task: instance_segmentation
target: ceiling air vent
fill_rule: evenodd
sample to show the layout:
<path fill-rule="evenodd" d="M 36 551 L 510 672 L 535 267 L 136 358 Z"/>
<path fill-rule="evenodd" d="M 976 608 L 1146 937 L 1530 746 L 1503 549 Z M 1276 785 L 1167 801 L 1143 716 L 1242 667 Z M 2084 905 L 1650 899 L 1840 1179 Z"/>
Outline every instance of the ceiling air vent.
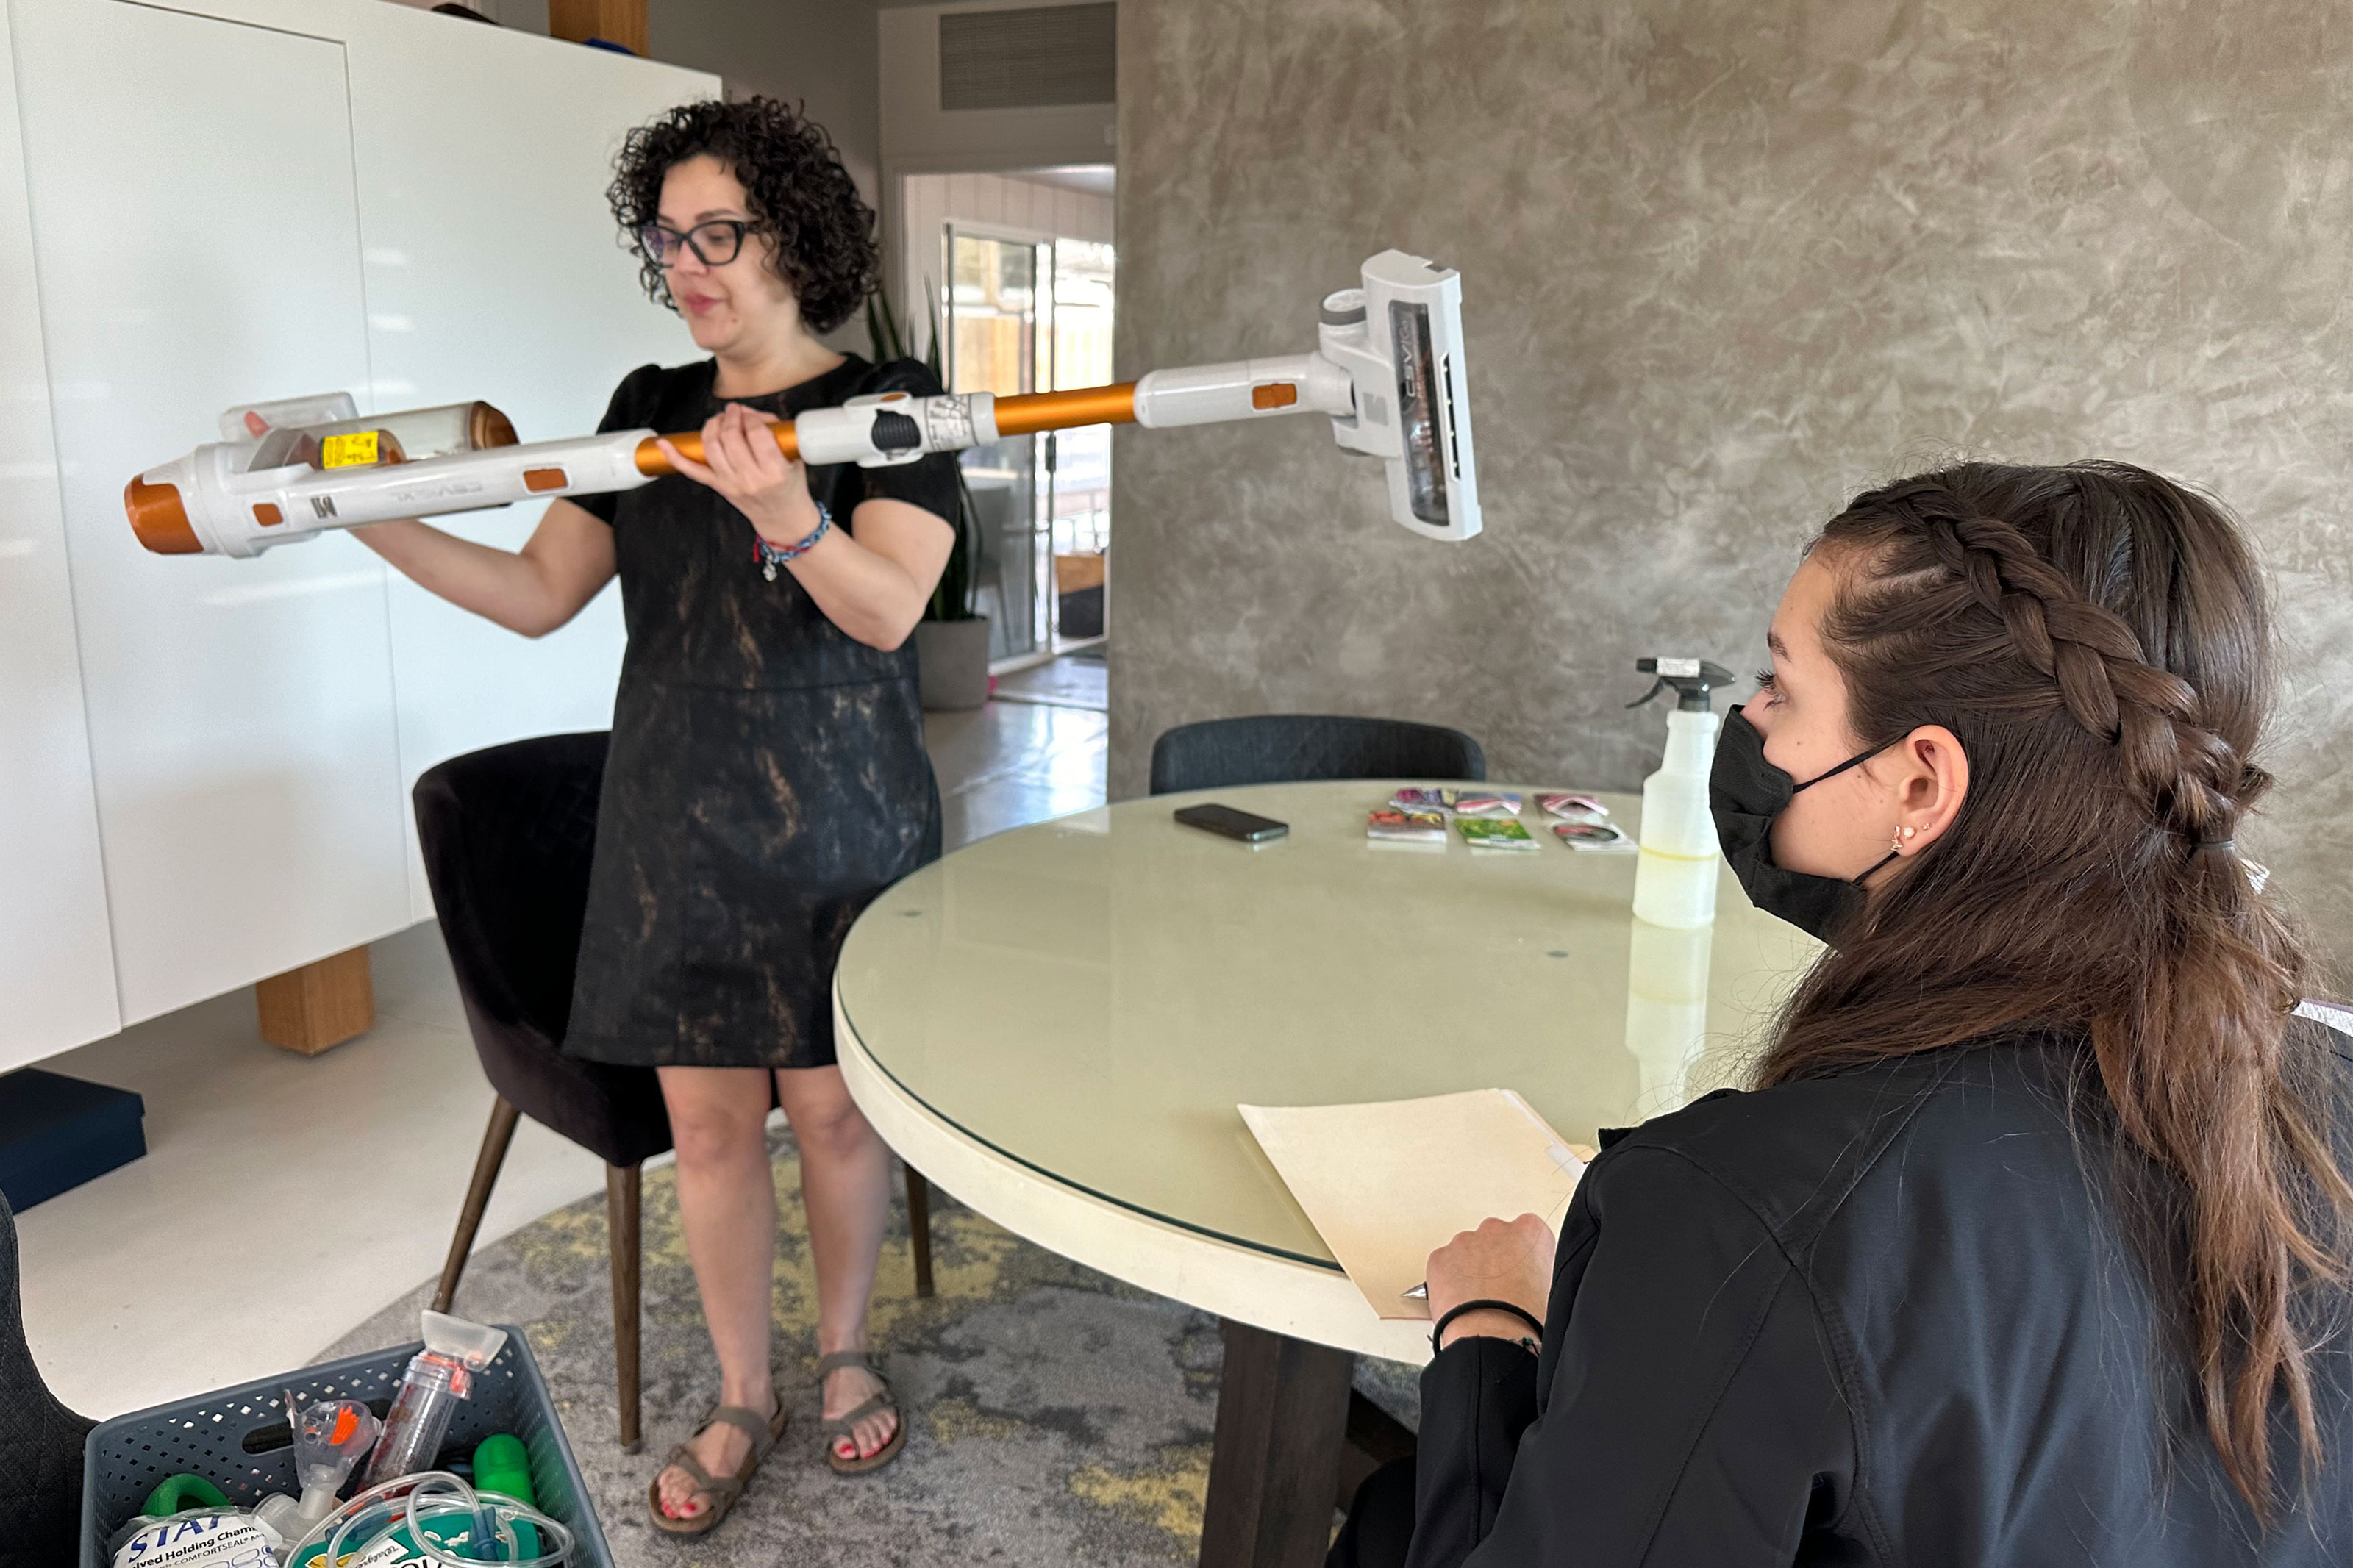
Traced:
<path fill-rule="evenodd" d="M 1115 102 L 1117 5 L 1110 3 L 945 13 L 939 16 L 940 108 L 945 111 L 1022 109 Z"/>

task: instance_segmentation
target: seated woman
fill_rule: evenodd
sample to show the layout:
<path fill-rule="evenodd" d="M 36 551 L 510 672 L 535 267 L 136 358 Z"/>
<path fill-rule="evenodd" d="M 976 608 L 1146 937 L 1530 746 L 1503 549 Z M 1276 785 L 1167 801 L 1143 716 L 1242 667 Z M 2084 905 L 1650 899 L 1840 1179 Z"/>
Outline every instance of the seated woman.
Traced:
<path fill-rule="evenodd" d="M 1556 1247 L 1539 1219 L 1492 1220 L 1432 1255 L 1427 1279 L 1442 1347 L 1425 1373 L 1419 1454 L 1369 1479 L 1331 1556 L 1334 1568 L 1790 1564 L 2340 1565 L 2353 1561 L 2353 1339 L 2348 1339 L 2348 1041 L 2297 1013 L 2307 960 L 2232 840 L 2269 779 L 2251 763 L 2272 689 L 2263 582 L 2244 542 L 2211 500 L 2122 464 L 2020 468 L 1971 463 L 1865 493 L 1822 531 L 1777 610 L 1758 698 L 1726 724 L 1713 784 L 1723 847 L 1754 901 L 1832 941 L 1766 1045 L 1753 1093 L 1715 1095 L 1614 1141 L 1587 1172 Z"/>

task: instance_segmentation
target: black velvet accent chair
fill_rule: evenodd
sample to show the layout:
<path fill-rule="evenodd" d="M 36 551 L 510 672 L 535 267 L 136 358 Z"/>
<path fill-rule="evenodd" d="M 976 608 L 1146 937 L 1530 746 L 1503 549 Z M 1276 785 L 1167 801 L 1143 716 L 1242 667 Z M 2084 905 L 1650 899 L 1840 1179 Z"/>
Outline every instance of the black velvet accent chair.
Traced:
<path fill-rule="evenodd" d="M 503 744 L 448 760 L 422 774 L 412 793 L 423 857 L 446 944 L 483 1071 L 496 1092 L 483 1143 L 432 1305 L 448 1311 L 519 1117 L 528 1115 L 606 1161 L 620 1440 L 632 1452 L 639 1440 L 639 1230 L 641 1163 L 671 1148 L 670 1129 L 655 1070 L 585 1061 L 564 1054 L 608 736 L 595 732 L 548 736 Z M 912 1167 L 906 1173 L 917 1294 L 933 1294 L 926 1183 Z"/>
<path fill-rule="evenodd" d="M 1486 776 L 1483 751 L 1472 737 L 1451 728 L 1377 718 L 1279 714 L 1213 720 L 1175 727 L 1162 733 L 1155 742 L 1150 765 L 1150 792 L 1155 795 L 1276 782 L 1384 778 L 1483 782 Z"/>
<path fill-rule="evenodd" d="M 85 1439 L 94 1424 L 64 1406 L 50 1393 L 29 1350 L 22 1321 L 17 1238 L 12 1212 L 4 1194 L 0 1194 L 0 1568 L 47 1568 L 79 1560 Z"/>

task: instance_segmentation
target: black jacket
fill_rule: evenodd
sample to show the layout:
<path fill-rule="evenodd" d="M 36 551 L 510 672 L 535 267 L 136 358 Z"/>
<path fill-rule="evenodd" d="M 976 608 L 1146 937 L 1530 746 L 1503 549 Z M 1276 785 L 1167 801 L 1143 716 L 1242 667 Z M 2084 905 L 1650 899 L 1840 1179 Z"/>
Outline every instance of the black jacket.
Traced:
<path fill-rule="evenodd" d="M 2340 1333 L 2313 1368 L 2327 1455 L 2306 1500 L 2265 1539 L 2226 1479 L 2183 1384 L 2167 1317 L 2119 1218 L 2105 1142 L 2066 1109 L 2074 1052 L 2044 1041 L 1944 1051 L 1754 1093 L 1715 1095 L 1615 1142 L 1588 1170 L 1563 1225 L 1542 1358 L 1498 1339 L 1464 1339 L 1426 1369 L 1410 1568 L 1763 1568 L 1769 1564 L 1901 1564 L 1905 1568 L 2201 1568 L 2353 1564 L 2353 1351 Z M 2294 1484 L 2299 1450 L 2285 1421 L 2274 1422 L 2274 1467 Z"/>

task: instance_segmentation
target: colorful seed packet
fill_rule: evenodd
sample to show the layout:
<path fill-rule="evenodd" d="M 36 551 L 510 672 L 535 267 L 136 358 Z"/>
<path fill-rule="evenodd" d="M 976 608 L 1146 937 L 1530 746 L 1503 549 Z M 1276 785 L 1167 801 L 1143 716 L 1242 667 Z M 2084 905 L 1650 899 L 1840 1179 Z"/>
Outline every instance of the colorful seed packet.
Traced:
<path fill-rule="evenodd" d="M 1445 839 L 1445 819 L 1439 812 L 1408 812 L 1389 807 L 1370 812 L 1367 820 L 1367 838 L 1380 841 L 1444 844 Z"/>
<path fill-rule="evenodd" d="M 1570 849 L 1581 852 L 1634 852 L 1638 847 L 1636 841 L 1613 826 L 1604 823 L 1566 821 L 1554 824 L 1551 830 Z"/>
<path fill-rule="evenodd" d="M 1447 792 L 1439 788 L 1404 787 L 1395 792 L 1389 803 L 1391 808 L 1409 813 L 1442 811 L 1446 808 L 1445 795 Z"/>
<path fill-rule="evenodd" d="M 1609 814 L 1607 806 L 1589 795 L 1552 793 L 1537 795 L 1537 802 L 1541 809 L 1549 816 L 1573 822 L 1599 822 L 1606 819 Z"/>
<path fill-rule="evenodd" d="M 1507 792 L 1492 792 L 1449 789 L 1440 792 L 1444 807 L 1459 817 L 1485 818 L 1516 817 L 1522 805 L 1522 796 Z"/>
<path fill-rule="evenodd" d="M 1466 843 L 1474 850 L 1527 851 L 1538 848 L 1538 843 L 1515 818 L 1498 819 L 1464 816 L 1457 818 L 1456 826 Z"/>

